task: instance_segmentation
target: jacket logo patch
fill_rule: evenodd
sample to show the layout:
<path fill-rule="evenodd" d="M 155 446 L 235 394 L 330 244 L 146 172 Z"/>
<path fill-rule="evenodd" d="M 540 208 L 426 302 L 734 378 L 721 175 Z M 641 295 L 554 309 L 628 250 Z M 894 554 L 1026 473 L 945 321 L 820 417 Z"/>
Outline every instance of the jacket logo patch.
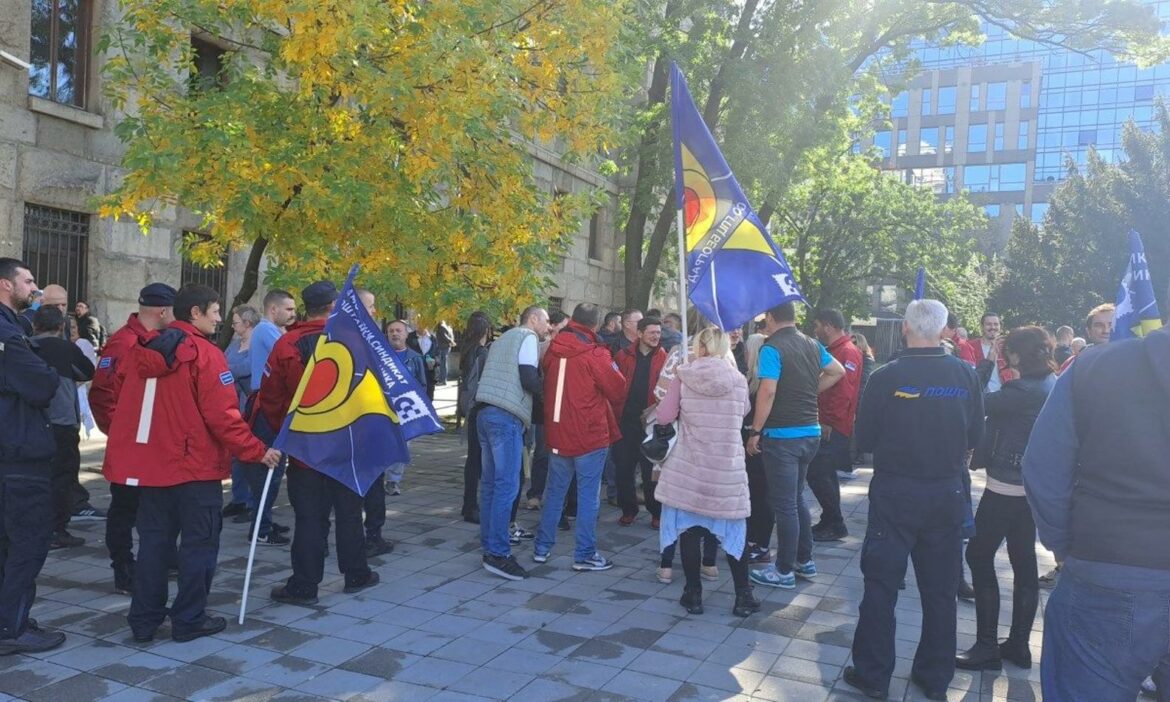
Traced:
<path fill-rule="evenodd" d="M 950 398 L 967 399 L 970 393 L 967 389 L 959 387 L 941 386 L 929 386 L 923 389 L 920 389 L 914 386 L 903 386 L 894 391 L 894 397 L 902 399 L 935 398 Z"/>
<path fill-rule="evenodd" d="M 921 396 L 921 392 L 917 387 L 911 386 L 904 386 L 897 389 L 894 393 L 894 398 L 909 399 L 916 399 Z"/>
<path fill-rule="evenodd" d="M 98 369 L 105 369 L 111 367 L 113 361 L 112 357 L 103 357 L 99 360 Z"/>
<path fill-rule="evenodd" d="M 847 361 L 844 366 L 848 371 L 852 372 L 856 372 L 857 368 L 856 364 L 851 361 Z"/>
<path fill-rule="evenodd" d="M 230 385 L 234 383 L 234 377 L 230 371 L 225 371 L 219 375 L 219 379 L 222 385 L 226 386 Z"/>

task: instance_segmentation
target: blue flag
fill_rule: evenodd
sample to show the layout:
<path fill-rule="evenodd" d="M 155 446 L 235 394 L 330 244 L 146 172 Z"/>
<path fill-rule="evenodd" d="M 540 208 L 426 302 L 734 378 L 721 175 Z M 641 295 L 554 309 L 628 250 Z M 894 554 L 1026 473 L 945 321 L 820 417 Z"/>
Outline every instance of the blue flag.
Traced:
<path fill-rule="evenodd" d="M 926 271 L 925 267 L 920 267 L 918 270 L 914 295 L 914 300 L 922 300 L 925 296 Z"/>
<path fill-rule="evenodd" d="M 1131 229 L 1129 236 L 1131 254 L 1118 291 L 1113 330 L 1110 340 L 1116 340 L 1143 336 L 1148 333 L 1161 327 L 1162 323 L 1152 285 L 1149 269 L 1140 235 Z"/>
<path fill-rule="evenodd" d="M 787 301 L 805 300 L 793 278 L 790 266 L 752 209 L 691 98 L 680 70 L 672 63 L 671 84 L 677 206 L 683 212 L 687 256 L 685 262 L 689 299 L 707 318 L 724 330 L 740 327 L 760 313 Z"/>
<path fill-rule="evenodd" d="M 273 446 L 364 496 L 377 477 L 393 464 L 410 462 L 407 440 L 442 430 L 442 426 L 422 387 L 398 361 L 389 344 L 358 298 L 352 282 L 358 270 L 354 265 L 308 363 L 286 417 Z"/>

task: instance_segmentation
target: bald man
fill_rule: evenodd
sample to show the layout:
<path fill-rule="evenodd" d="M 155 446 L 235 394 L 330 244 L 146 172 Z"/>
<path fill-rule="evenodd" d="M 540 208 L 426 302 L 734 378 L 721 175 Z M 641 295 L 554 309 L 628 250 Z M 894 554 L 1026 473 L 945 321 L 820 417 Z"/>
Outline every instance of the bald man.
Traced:
<path fill-rule="evenodd" d="M 65 288 L 56 284 L 50 284 L 41 289 L 36 302 L 22 311 L 18 317 L 19 323 L 27 336 L 32 336 L 34 332 L 33 316 L 38 308 L 50 306 L 55 307 L 61 310 L 63 314 L 67 314 L 68 294 Z M 68 325 L 62 336 L 68 339 Z"/>

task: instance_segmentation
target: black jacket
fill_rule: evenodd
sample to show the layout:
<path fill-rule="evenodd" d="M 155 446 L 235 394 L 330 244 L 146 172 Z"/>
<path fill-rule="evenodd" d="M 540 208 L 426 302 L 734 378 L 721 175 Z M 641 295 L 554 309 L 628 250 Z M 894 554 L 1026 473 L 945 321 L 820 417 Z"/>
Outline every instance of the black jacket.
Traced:
<path fill-rule="evenodd" d="M 1034 424 L 1055 382 L 1056 376 L 1051 374 L 1044 378 L 1023 378 L 1010 381 L 999 390 L 985 396 L 986 427 L 983 438 L 976 451 L 970 469 L 986 469 L 989 477 L 1002 482 L 1014 485 L 1023 485 L 1021 462 Z"/>
<path fill-rule="evenodd" d="M 35 344 L 25 336 L 15 311 L 0 303 L 0 427 L 0 473 L 28 473 L 49 475 L 49 461 L 56 452 L 55 439 L 45 411 L 50 405 L 57 391 L 59 383 L 59 374 L 35 353 Z"/>

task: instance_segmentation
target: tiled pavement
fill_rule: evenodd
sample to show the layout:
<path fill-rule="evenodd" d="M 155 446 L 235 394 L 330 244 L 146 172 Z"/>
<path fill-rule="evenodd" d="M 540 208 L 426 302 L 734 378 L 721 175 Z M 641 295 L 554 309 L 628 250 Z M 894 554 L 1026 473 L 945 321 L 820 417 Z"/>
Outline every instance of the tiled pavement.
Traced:
<path fill-rule="evenodd" d="M 166 624 L 153 644 L 134 644 L 124 621 L 129 599 L 113 593 L 101 522 L 74 523 L 73 531 L 87 539 L 87 546 L 51 553 L 42 574 L 34 615 L 44 624 L 68 631 L 66 647 L 33 657 L 0 656 L 0 698 L 57 701 L 94 700 L 486 700 L 861 700 L 842 681 L 862 588 L 857 558 L 866 517 L 868 469 L 842 488 L 852 536 L 844 542 L 815 550 L 820 576 L 792 591 L 756 589 L 764 602 L 763 612 L 743 620 L 730 615 L 733 592 L 726 566 L 721 562 L 719 583 L 706 583 L 704 616 L 687 616 L 677 603 L 682 588 L 679 564 L 673 585 L 661 585 L 654 579 L 657 541 L 644 512 L 634 527 L 618 527 L 616 509 L 602 506 L 599 547 L 619 565 L 609 572 L 576 574 L 570 571 L 571 544 L 561 538 L 549 563 L 535 567 L 528 542 L 516 554 L 533 576 L 522 582 L 506 582 L 481 570 L 477 528 L 460 520 L 462 446 L 452 434 L 415 441 L 416 465 L 408 471 L 402 496 L 389 498 L 388 535 L 399 543 L 394 553 L 374 560 L 383 584 L 356 596 L 344 596 L 335 561 L 330 557 L 318 607 L 273 604 L 267 591 L 288 574 L 288 548 L 259 548 L 247 621 L 243 627 L 235 625 L 247 553 L 245 525 L 225 523 L 219 566 L 209 606 L 231 621 L 223 634 L 180 645 L 169 640 Z M 1006 664 L 1002 674 L 956 674 L 950 700 L 1039 700 L 1038 668 L 1027 672 Z M 912 576 L 898 607 L 897 662 L 891 694 L 894 699 L 921 699 L 906 681 L 921 621 Z M 974 631 L 974 606 L 959 603 L 959 644 L 970 645 Z M 86 471 L 84 480 L 96 496 L 109 496 L 99 475 Z M 292 524 L 292 513 L 282 498 L 276 519 Z M 521 511 L 520 522 L 532 525 L 538 513 Z M 1001 552 L 1000 571 L 1005 582 L 1011 573 Z M 1038 654 L 1040 621 L 1032 643 Z M 1042 572 L 1052 564 L 1042 553 Z M 96 461 L 100 445 L 86 455 Z"/>

